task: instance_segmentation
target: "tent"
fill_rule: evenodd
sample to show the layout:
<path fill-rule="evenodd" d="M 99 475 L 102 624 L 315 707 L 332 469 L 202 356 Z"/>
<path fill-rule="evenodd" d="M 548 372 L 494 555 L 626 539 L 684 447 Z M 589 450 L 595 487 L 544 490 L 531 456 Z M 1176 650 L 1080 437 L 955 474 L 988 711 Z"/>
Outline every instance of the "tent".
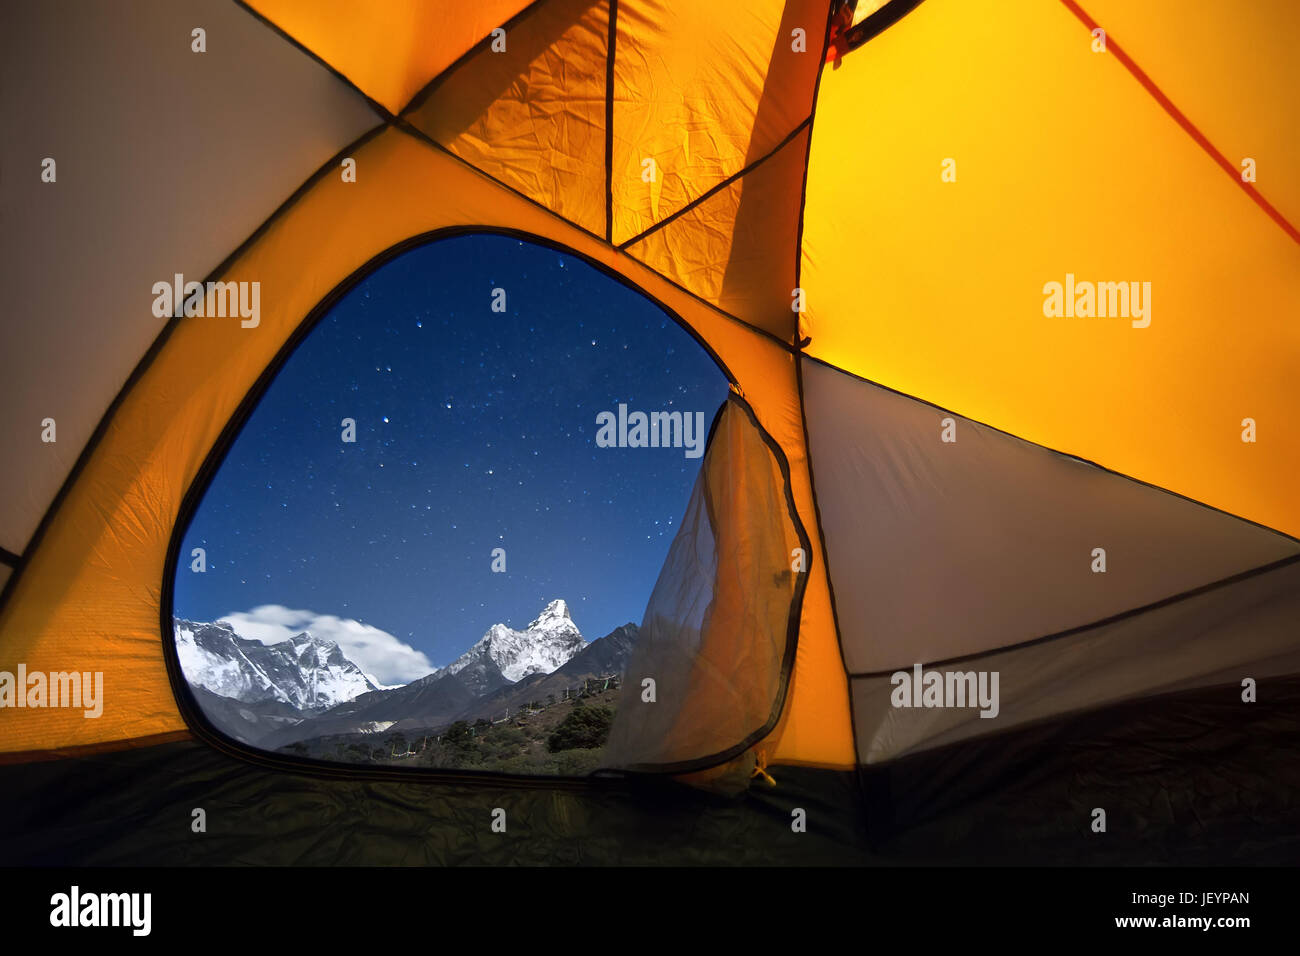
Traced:
<path fill-rule="evenodd" d="M 1300 144 L 1294 119 L 1300 11 L 1294 4 L 1021 0 L 994 8 L 961 0 L 674 2 L 667 0 L 313 0 L 55 2 L 5 9 L 5 330 L 0 479 L 0 673 L 102 672 L 104 712 L 33 705 L 0 708 L 0 860 L 92 863 L 1125 861 L 1286 860 L 1300 832 L 1300 423 Z M 672 705 L 614 731 L 615 767 L 587 781 L 374 772 L 243 750 L 207 727 L 187 700 L 170 639 L 170 574 L 187 511 L 264 387 L 331 302 L 403 249 L 467 232 L 500 232 L 569 251 L 660 303 L 729 371 L 734 394 L 714 431 L 689 521 L 648 608 L 640 670 L 676 680 Z M 256 324 L 186 313 L 187 282 L 260 284 Z M 159 316 L 154 285 L 174 279 L 183 293 Z M 493 843 L 488 815 L 502 806 L 513 825 Z M 193 808 L 206 810 L 207 832 L 191 832 Z"/>

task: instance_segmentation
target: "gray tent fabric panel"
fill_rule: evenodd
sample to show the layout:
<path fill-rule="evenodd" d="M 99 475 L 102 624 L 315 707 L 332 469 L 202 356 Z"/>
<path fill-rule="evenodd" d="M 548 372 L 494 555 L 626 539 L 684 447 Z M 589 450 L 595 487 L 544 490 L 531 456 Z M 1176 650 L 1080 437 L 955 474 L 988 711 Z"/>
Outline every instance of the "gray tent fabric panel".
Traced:
<path fill-rule="evenodd" d="M 811 460 L 846 663 L 851 673 L 873 672 L 989 650 L 1090 624 L 1300 553 L 1300 542 L 1073 457 L 1051 451 L 806 359 L 803 374 Z M 1093 572 L 1094 548 L 1105 550 L 1106 572 Z M 943 420 L 950 418 L 955 441 L 943 442 Z"/>
<path fill-rule="evenodd" d="M 325 161 L 380 121 L 363 99 L 331 73 L 237 5 L 223 0 L 80 3 L 50 0 L 5 5 L 0 33 L 0 95 L 5 123 L 0 201 L 5 226 L 0 243 L 0 275 L 8 310 L 0 346 L 0 461 L 0 546 L 20 554 L 112 400 L 167 321 L 153 315 L 153 284 L 179 275 L 201 282 Z M 42 420 L 55 419 L 57 442 L 42 443 Z M 206 52 L 192 52 L 191 30 L 206 30 Z M 44 159 L 54 159 L 56 182 L 42 182 Z"/>
<path fill-rule="evenodd" d="M 1300 673 L 1300 560 L 1101 626 L 1064 636 L 922 669 L 946 674 L 997 674 L 997 715 L 981 718 L 979 707 L 896 707 L 891 699 L 897 685 L 890 674 L 852 677 L 851 683 L 860 763 L 875 764 L 915 752 L 1140 697 L 1224 684 L 1227 698 L 1240 700 L 1243 679 L 1265 680 Z M 911 682 L 915 668 L 900 669 Z M 1261 700 L 1268 692 L 1257 688 Z M 992 690 L 991 676 L 984 685 Z"/>

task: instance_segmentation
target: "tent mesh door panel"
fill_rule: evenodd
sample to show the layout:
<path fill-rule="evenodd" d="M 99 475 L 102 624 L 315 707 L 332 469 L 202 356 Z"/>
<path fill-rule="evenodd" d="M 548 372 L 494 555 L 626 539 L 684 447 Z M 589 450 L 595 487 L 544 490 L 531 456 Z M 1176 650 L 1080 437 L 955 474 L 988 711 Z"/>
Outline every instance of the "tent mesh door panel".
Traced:
<path fill-rule="evenodd" d="M 779 714 L 793 657 L 794 630 L 806 575 L 793 570 L 795 549 L 807 550 L 806 537 L 791 507 L 785 472 L 743 401 L 732 396 L 720 412 L 686 513 L 649 601 L 635 652 L 625 674 L 622 697 L 604 760 L 612 768 L 679 772 L 721 763 L 746 749 L 770 730 Z"/>

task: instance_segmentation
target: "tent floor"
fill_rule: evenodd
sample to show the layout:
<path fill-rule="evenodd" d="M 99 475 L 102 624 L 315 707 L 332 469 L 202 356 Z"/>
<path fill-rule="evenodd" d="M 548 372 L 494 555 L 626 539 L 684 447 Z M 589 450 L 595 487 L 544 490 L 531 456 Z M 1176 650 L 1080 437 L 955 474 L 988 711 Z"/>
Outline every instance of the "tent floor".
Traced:
<path fill-rule="evenodd" d="M 1242 703 L 1238 686 L 1226 685 L 1148 699 L 917 754 L 861 773 L 873 855 L 912 863 L 946 863 L 1112 865 L 1293 865 L 1300 857 L 1300 677 L 1260 682 L 1258 703 Z M 1106 832 L 1093 832 L 1094 810 L 1105 810 Z"/>
<path fill-rule="evenodd" d="M 367 780 L 271 770 L 193 740 L 64 760 L 0 766 L 0 864 L 107 865 L 355 865 L 506 864 L 742 865 L 1091 864 L 1277 864 L 1300 860 L 1300 678 L 1262 685 L 1260 704 L 1243 705 L 1229 687 L 1155 699 L 916 755 L 860 774 L 787 767 L 771 768 L 777 787 L 755 786 L 736 799 L 713 796 L 673 783 L 604 783 L 585 788 L 509 787 L 493 781 Z M 794 833 L 790 824 L 795 807 L 807 811 L 807 832 Z M 1093 808 L 1106 809 L 1107 832 L 1091 832 Z M 506 833 L 491 831 L 495 808 L 506 810 Z M 195 807 L 206 812 L 206 833 L 190 829 Z"/>

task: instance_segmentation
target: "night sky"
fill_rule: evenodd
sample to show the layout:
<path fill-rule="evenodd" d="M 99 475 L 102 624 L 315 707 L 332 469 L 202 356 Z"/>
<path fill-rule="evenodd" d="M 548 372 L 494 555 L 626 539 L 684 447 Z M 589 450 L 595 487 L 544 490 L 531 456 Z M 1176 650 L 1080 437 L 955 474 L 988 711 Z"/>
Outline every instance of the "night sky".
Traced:
<path fill-rule="evenodd" d="M 653 303 L 577 259 L 505 236 L 469 236 L 443 240 L 405 253 L 357 285 L 313 330 L 268 389 L 209 488 L 185 536 L 176 582 L 175 612 L 203 622 L 269 605 L 356 620 L 394 636 L 439 667 L 451 662 L 497 621 L 523 628 L 552 598 L 564 598 L 588 641 L 641 616 L 701 464 L 678 449 L 596 447 L 596 413 L 627 403 L 630 410 L 703 411 L 707 428 L 728 391 L 724 374 L 699 345 Z M 367 669 L 391 683 L 412 679 L 420 666 L 380 667 L 373 646 Z M 189 571 L 191 548 L 206 548 L 208 573 Z M 506 549 L 507 573 L 490 573 L 491 550 Z M 340 441 L 344 416 L 356 419 L 356 444 Z M 506 289 L 507 312 L 491 312 L 493 287 Z"/>

